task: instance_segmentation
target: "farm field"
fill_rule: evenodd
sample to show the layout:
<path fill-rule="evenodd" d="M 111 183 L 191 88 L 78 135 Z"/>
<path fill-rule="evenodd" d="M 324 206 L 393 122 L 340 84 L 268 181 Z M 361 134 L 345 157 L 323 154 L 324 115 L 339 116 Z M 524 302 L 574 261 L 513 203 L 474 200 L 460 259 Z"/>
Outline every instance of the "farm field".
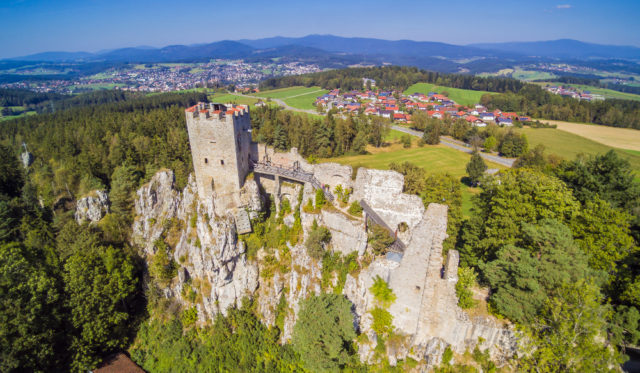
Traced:
<path fill-rule="evenodd" d="M 632 150 L 640 151 L 640 130 L 631 129 L 589 124 L 578 123 L 550 120 L 540 120 L 544 122 L 557 125 L 557 129 L 567 132 L 575 134 L 611 147 Z"/>
<path fill-rule="evenodd" d="M 527 128 L 516 129 L 516 131 L 526 134 L 529 143 L 529 147 L 532 148 L 540 144 L 544 145 L 548 154 L 555 154 L 567 159 L 574 159 L 577 155 L 582 153 L 592 155 L 603 154 L 613 149 L 623 158 L 628 160 L 638 176 L 640 176 L 640 152 L 634 151 L 630 151 L 612 147 L 572 133 L 557 129 L 545 128 L 537 129 Z"/>
<path fill-rule="evenodd" d="M 480 102 L 480 99 L 484 94 L 491 93 L 486 91 L 477 91 L 439 86 L 429 83 L 415 83 L 404 91 L 405 95 L 411 94 L 417 92 L 426 94 L 430 92 L 435 92 L 440 93 L 444 91 L 450 92 L 448 97 L 457 103 L 466 106 L 474 105 Z"/>

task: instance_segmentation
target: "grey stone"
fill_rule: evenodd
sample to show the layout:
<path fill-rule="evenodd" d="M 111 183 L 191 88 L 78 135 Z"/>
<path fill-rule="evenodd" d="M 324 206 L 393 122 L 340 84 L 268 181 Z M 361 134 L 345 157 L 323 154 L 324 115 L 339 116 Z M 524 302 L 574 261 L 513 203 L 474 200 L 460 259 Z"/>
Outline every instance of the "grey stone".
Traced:
<path fill-rule="evenodd" d="M 80 224 L 85 221 L 88 221 L 94 223 L 99 221 L 103 216 L 109 212 L 110 202 L 106 191 L 101 190 L 97 190 L 90 193 L 90 195 L 78 200 L 76 206 L 75 217 L 76 221 Z"/>

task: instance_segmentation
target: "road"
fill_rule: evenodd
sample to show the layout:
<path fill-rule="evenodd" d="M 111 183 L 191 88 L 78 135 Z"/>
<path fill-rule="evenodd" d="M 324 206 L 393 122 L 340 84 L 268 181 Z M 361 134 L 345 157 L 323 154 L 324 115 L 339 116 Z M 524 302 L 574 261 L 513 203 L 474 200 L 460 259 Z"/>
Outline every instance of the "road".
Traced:
<path fill-rule="evenodd" d="M 480 153 L 481 157 L 489 161 L 508 167 L 512 167 L 515 161 L 516 160 L 495 155 L 492 155 L 484 153 Z M 444 137 L 441 137 L 440 140 L 443 145 L 450 147 L 454 149 L 468 153 L 472 153 L 472 149 L 466 146 L 462 145 Z M 416 137 L 422 138 L 423 132 L 418 131 L 396 125 L 392 125 L 391 128 L 398 131 L 403 132 Z"/>

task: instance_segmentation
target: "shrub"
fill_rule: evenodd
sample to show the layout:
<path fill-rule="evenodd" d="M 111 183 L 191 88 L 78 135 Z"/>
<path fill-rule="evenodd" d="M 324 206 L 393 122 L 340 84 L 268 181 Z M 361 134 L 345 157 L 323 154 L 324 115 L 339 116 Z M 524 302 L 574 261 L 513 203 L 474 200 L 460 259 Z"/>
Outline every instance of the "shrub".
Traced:
<path fill-rule="evenodd" d="M 372 328 L 378 336 L 382 337 L 387 336 L 393 332 L 393 325 L 392 327 L 393 316 L 386 310 L 379 307 L 375 307 L 371 312 L 373 319 Z"/>
<path fill-rule="evenodd" d="M 326 203 L 324 192 L 322 189 L 317 189 L 315 193 L 315 205 L 316 209 L 321 209 Z"/>
<path fill-rule="evenodd" d="M 317 222 L 314 220 L 313 226 L 305 243 L 307 250 L 307 254 L 311 257 L 317 260 L 321 259 L 324 254 L 324 245 L 330 241 L 331 237 L 330 231 L 326 227 L 322 226 L 318 226 Z"/>
<path fill-rule="evenodd" d="M 363 210 L 359 202 L 358 201 L 354 201 L 350 206 L 348 210 L 349 213 L 355 216 L 362 216 L 362 212 Z"/>
<path fill-rule="evenodd" d="M 470 288 L 475 284 L 477 275 L 473 268 L 467 267 L 458 267 L 458 275 L 459 279 L 455 286 L 458 299 L 458 304 L 461 308 L 466 309 L 471 308 L 475 306 L 476 302 L 473 298 L 473 294 Z"/>
<path fill-rule="evenodd" d="M 401 137 L 401 141 L 403 145 L 403 148 L 410 148 L 411 146 L 412 141 L 411 140 L 411 136 L 407 134 L 406 134 Z"/>
<path fill-rule="evenodd" d="M 198 313 L 197 308 L 194 306 L 182 312 L 181 319 L 183 327 L 188 327 L 192 325 L 197 321 Z"/>
<path fill-rule="evenodd" d="M 376 255 L 382 255 L 386 253 L 386 248 L 393 243 L 395 239 L 389 233 L 385 228 L 377 224 L 372 224 L 370 230 L 368 237 L 368 242 L 371 247 L 373 251 Z"/>
<path fill-rule="evenodd" d="M 375 276 L 374 283 L 370 289 L 376 300 L 380 306 L 387 308 L 396 300 L 396 297 L 392 290 L 388 285 L 386 281 L 379 276 Z"/>

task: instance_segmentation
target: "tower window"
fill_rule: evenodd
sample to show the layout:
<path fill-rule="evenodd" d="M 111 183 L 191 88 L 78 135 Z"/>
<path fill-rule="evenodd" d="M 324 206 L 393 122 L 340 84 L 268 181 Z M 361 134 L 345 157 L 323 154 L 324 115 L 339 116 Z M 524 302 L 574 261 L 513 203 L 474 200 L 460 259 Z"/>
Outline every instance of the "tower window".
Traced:
<path fill-rule="evenodd" d="M 206 158 L 204 158 L 204 163 L 207 164 L 208 164 L 208 159 Z"/>
<path fill-rule="evenodd" d="M 220 164 L 223 165 L 224 165 L 224 160 L 220 160 Z"/>

